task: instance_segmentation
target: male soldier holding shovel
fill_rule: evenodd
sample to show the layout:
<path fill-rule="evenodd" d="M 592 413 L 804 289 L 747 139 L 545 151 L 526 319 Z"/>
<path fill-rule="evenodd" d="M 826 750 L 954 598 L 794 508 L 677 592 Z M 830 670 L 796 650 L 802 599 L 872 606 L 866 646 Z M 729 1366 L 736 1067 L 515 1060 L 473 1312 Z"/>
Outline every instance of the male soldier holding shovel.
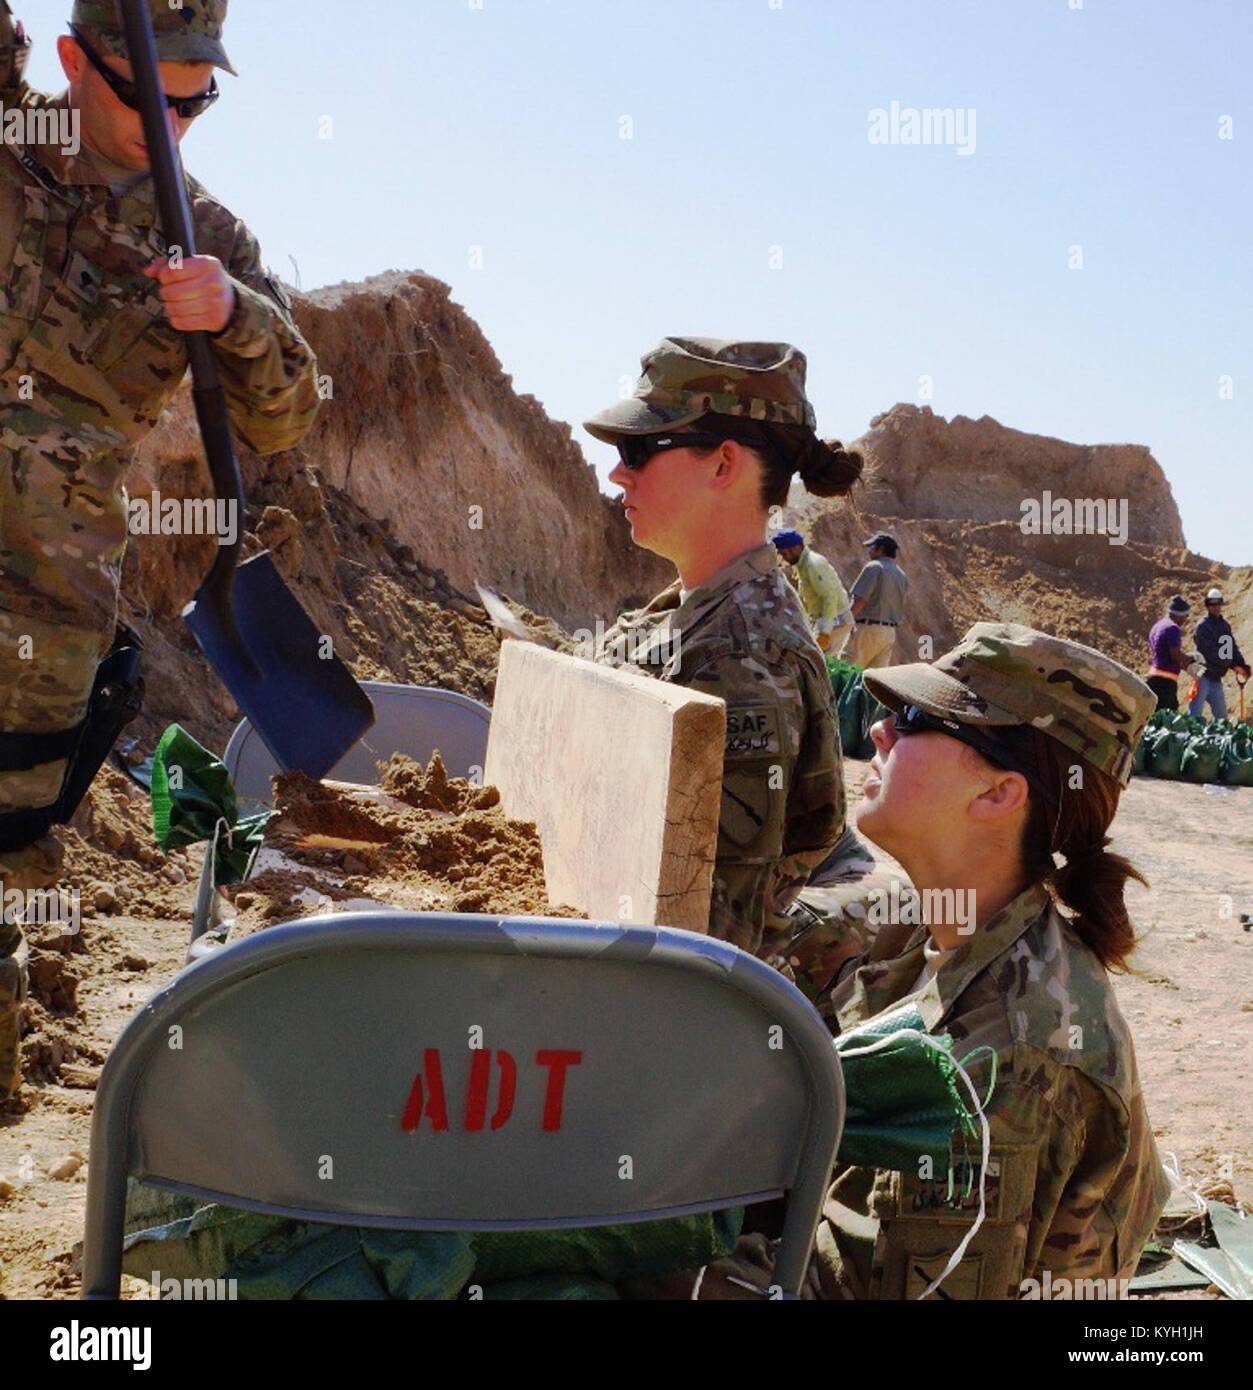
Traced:
<path fill-rule="evenodd" d="M 73 119 L 4 121 L 0 155 L 0 889 L 30 891 L 55 885 L 63 853 L 50 828 L 70 813 L 61 794 L 84 728 L 90 729 L 93 686 L 112 641 L 128 517 L 123 479 L 134 448 L 153 427 L 187 371 L 184 331 L 210 333 L 234 429 L 263 455 L 295 446 L 315 416 L 317 399 L 314 357 L 291 321 L 290 306 L 263 268 L 257 243 L 244 225 L 191 177 L 186 178 L 199 255 L 181 256 L 162 237 L 140 113 L 119 15 L 113 0 L 74 0 L 70 30 L 56 45 L 69 90 L 52 100 L 32 91 L 22 77 L 30 43 L 5 0 L 0 0 L 0 98 L 7 113 L 55 110 Z M 177 142 L 217 97 L 215 68 L 233 72 L 221 38 L 228 0 L 148 0 L 172 132 Z M 17 921 L 0 920 L 0 1100 L 19 1086 L 18 1012 L 25 985 L 25 948 Z"/>

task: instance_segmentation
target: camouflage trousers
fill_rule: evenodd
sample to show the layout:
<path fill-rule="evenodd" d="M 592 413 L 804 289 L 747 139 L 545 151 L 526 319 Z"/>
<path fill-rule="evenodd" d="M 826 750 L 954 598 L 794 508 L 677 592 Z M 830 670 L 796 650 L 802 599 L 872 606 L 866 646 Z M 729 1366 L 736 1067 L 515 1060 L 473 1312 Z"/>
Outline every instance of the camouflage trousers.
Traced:
<path fill-rule="evenodd" d="M 98 664 L 111 644 L 112 628 L 104 625 L 99 631 L 60 626 L 5 608 L 0 593 L 0 733 L 51 733 L 74 727 L 84 719 Z M 0 1100 L 14 1094 L 21 1080 L 18 1041 L 21 1004 L 25 996 L 27 954 L 19 923 L 0 912 Z M 66 771 L 66 760 L 62 758 L 20 771 L 0 771 L 0 813 L 43 808 L 57 799 Z M 61 857 L 58 842 L 49 836 L 29 847 L 0 853 L 0 886 L 5 892 L 52 887 L 56 884 Z"/>

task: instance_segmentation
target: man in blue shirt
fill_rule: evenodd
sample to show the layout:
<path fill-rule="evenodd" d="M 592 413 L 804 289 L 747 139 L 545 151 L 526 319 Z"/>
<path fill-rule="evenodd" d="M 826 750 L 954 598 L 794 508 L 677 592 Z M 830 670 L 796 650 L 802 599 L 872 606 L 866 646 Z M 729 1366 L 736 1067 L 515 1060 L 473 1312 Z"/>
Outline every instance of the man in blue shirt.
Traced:
<path fill-rule="evenodd" d="M 1207 702 L 1214 719 L 1226 719 L 1227 710 L 1222 681 L 1228 671 L 1234 671 L 1241 684 L 1249 679 L 1250 669 L 1236 642 L 1230 625 L 1223 615 L 1224 598 L 1220 590 L 1212 588 L 1205 597 L 1206 616 L 1197 626 L 1195 633 L 1196 646 L 1206 667 L 1198 679 L 1198 691 L 1189 706 L 1189 714 L 1200 717 Z"/>

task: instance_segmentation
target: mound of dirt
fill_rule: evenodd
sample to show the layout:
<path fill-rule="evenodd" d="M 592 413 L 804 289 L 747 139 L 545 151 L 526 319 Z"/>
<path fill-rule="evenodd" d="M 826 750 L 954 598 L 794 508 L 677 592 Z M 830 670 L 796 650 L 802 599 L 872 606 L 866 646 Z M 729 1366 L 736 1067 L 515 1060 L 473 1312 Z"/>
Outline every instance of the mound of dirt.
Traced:
<path fill-rule="evenodd" d="M 506 818 L 496 789 L 449 778 L 438 752 L 426 768 L 397 753 L 381 770 L 381 791 L 315 782 L 296 772 L 275 778 L 277 814 L 268 822 L 254 877 L 230 891 L 238 913 L 232 937 L 338 908 L 360 908 L 372 902 L 409 910 L 580 917 L 585 914 L 550 903 L 546 895 L 540 842 L 534 824 Z"/>

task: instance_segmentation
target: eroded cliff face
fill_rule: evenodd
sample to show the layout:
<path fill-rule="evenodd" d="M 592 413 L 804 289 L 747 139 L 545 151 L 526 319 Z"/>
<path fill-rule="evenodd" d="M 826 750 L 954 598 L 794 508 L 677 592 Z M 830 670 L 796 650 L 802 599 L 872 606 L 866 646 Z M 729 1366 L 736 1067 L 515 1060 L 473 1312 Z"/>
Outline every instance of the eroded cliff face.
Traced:
<path fill-rule="evenodd" d="M 1147 448 L 1133 445 L 1079 446 L 1006 428 L 990 418 L 945 420 L 928 409 L 900 403 L 874 419 L 868 432 L 853 444 L 871 459 L 866 480 L 847 501 L 810 498 L 795 484 L 786 520 L 806 532 L 850 588 L 867 556 L 861 542 L 879 529 L 891 531 L 902 545 L 899 560 L 911 580 L 909 603 L 898 643 L 896 660 L 928 659 L 956 641 L 974 621 L 995 620 L 1019 622 L 1098 647 L 1139 672 L 1147 669 L 1147 633 L 1176 591 L 1193 603 L 1192 624 L 1203 615 L 1202 593 L 1213 584 L 1225 589 L 1228 619 L 1253 647 L 1253 569 L 1230 567 L 1188 551 L 1170 486 Z M 1042 498 L 1046 489 L 1054 499 L 1126 501 L 1126 542 L 1114 534 L 1023 533 L 1023 501 Z"/>
<path fill-rule="evenodd" d="M 391 274 L 352 286 L 321 290 L 300 301 L 296 314 L 335 390 L 301 448 L 326 483 L 338 488 L 370 515 L 387 521 L 391 532 L 423 564 L 443 570 L 452 584 L 472 593 L 476 579 L 572 626 L 615 616 L 620 599 L 633 593 L 652 594 L 668 577 L 665 565 L 632 545 L 621 511 L 606 498 L 567 426 L 550 420 L 534 397 L 517 395 L 481 330 L 451 298 L 448 287 L 426 276 Z"/>
<path fill-rule="evenodd" d="M 877 462 L 876 476 L 866 489 L 865 506 L 884 515 L 1017 523 L 1024 517 L 1023 504 L 1032 500 L 1042 504 L 1046 490 L 1054 501 L 1097 500 L 1125 515 L 1127 541 L 1183 548 L 1185 543 L 1178 511 L 1165 475 L 1147 447 L 1130 444 L 1084 446 L 1009 429 L 987 415 L 976 421 L 960 415 L 947 421 L 927 407 L 899 404 L 874 418 L 860 443 Z"/>

